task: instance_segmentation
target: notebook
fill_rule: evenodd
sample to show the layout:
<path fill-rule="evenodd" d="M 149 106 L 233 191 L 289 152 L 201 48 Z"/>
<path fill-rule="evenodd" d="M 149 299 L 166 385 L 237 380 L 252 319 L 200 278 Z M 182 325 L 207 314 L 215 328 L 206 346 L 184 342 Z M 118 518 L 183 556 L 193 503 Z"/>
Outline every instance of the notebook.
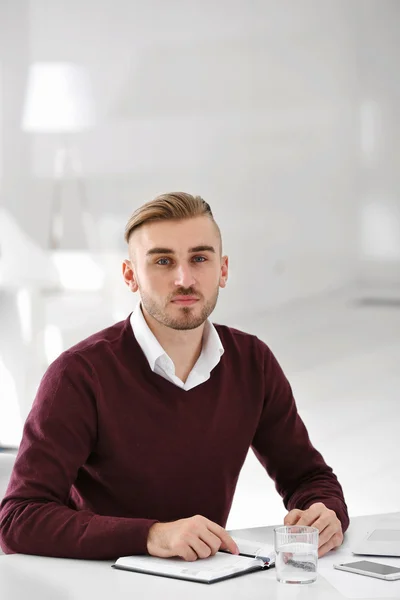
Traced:
<path fill-rule="evenodd" d="M 142 555 L 121 557 L 113 564 L 113 568 L 160 576 L 186 580 L 196 582 L 209 584 L 268 568 L 274 564 L 274 554 L 271 548 L 256 542 L 237 538 L 233 538 L 239 547 L 240 555 L 233 555 L 226 552 L 219 552 L 211 557 L 190 562 L 184 560 L 180 558 L 162 558 Z"/>

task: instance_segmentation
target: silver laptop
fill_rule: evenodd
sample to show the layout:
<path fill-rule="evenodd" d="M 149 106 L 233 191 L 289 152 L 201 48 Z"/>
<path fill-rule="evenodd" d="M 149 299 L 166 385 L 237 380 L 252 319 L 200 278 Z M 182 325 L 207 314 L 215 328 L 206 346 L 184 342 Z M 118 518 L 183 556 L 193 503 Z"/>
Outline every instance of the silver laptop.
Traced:
<path fill-rule="evenodd" d="M 351 546 L 351 551 L 355 554 L 382 556 L 389 556 L 400 557 L 400 517 L 394 517 L 380 520 L 375 523 L 375 526 L 365 533 L 364 536 Z"/>

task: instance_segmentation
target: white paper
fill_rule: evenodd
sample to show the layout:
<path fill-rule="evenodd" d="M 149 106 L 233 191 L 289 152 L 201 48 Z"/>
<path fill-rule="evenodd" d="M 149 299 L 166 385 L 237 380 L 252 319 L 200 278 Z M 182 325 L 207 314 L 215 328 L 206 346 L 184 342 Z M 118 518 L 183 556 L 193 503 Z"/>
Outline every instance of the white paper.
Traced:
<path fill-rule="evenodd" d="M 265 543 L 236 537 L 237 536 L 232 536 L 232 538 L 235 542 L 242 553 L 249 554 L 255 556 L 260 547 L 265 546 Z"/>
<path fill-rule="evenodd" d="M 233 539 L 237 545 L 241 554 L 246 555 L 254 556 L 263 560 L 272 566 L 275 562 L 275 553 L 273 549 L 270 545 L 266 545 L 265 542 L 260 542 L 232 536 Z"/>
<path fill-rule="evenodd" d="M 211 557 L 197 560 L 192 562 L 186 561 L 180 558 L 165 558 L 141 556 L 137 556 L 121 557 L 116 564 L 137 569 L 156 574 L 173 575 L 192 577 L 202 580 L 209 580 L 223 575 L 227 575 L 242 571 L 251 565 L 257 565 L 257 560 L 252 559 L 229 554 L 218 553 Z"/>

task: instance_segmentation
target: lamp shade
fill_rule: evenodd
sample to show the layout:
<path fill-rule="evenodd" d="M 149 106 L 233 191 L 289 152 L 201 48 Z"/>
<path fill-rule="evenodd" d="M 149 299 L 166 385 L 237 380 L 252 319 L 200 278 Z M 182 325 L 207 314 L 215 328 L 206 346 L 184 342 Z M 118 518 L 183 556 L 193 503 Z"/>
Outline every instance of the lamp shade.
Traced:
<path fill-rule="evenodd" d="M 25 131 L 36 132 L 76 132 L 91 127 L 94 123 L 95 115 L 94 103 L 90 80 L 87 70 L 81 65 L 70 63 L 35 63 L 30 68 L 22 121 L 22 127 Z"/>

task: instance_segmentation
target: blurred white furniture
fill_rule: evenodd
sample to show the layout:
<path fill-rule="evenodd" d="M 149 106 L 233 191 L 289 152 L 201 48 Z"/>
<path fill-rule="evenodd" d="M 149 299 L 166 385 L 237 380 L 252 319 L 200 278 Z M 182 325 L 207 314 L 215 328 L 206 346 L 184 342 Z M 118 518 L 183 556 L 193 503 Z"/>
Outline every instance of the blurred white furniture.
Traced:
<path fill-rule="evenodd" d="M 0 445 L 14 445 L 18 443 L 22 429 L 22 424 L 30 407 L 36 387 L 46 365 L 44 346 L 44 308 L 42 296 L 43 290 L 59 287 L 59 275 L 55 266 L 46 252 L 30 239 L 20 227 L 14 217 L 5 209 L 0 207 Z"/>
<path fill-rule="evenodd" d="M 15 461 L 16 455 L 9 452 L 0 452 L 0 501 L 2 500 L 5 494 L 8 484 L 13 466 Z"/>
<path fill-rule="evenodd" d="M 59 285 L 59 276 L 57 270 L 46 252 L 42 249 L 24 232 L 13 215 L 0 205 L 0 289 L 20 289 L 27 286 L 38 288 Z"/>
<path fill-rule="evenodd" d="M 43 250 L 23 231 L 11 213 L 0 206 L 0 445 L 15 445 L 19 443 L 23 423 L 31 406 L 39 382 L 48 365 L 62 350 L 95 331 L 109 325 L 118 318 L 126 317 L 130 309 L 117 311 L 118 279 L 122 296 L 133 306 L 135 302 L 123 284 L 121 272 L 121 265 L 124 255 L 114 252 L 79 250 Z M 75 328 L 70 337 L 63 340 L 63 329 Z"/>
<path fill-rule="evenodd" d="M 0 503 L 3 498 L 5 494 L 7 488 L 11 473 L 15 460 L 15 455 L 8 452 L 0 452 Z M 0 554 L 2 554 L 2 551 L 0 547 Z"/>

